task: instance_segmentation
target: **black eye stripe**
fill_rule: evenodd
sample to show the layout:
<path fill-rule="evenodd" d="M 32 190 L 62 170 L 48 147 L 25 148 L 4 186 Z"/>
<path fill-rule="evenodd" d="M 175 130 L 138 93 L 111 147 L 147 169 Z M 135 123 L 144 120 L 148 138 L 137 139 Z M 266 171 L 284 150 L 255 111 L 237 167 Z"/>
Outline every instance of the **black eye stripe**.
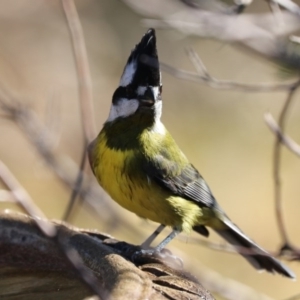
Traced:
<path fill-rule="evenodd" d="M 121 98 L 131 99 L 135 99 L 137 98 L 137 94 L 135 90 L 132 85 L 127 85 L 129 86 L 123 87 L 121 86 L 117 88 L 113 95 L 113 100 L 112 98 L 113 103 L 115 103 Z"/>
<path fill-rule="evenodd" d="M 131 85 L 129 85 L 125 87 L 126 91 L 127 98 L 130 98 L 128 99 L 136 97 L 137 93 L 136 95 L 136 88 L 135 88 Z"/>
<path fill-rule="evenodd" d="M 122 86 L 118 87 L 114 93 L 112 101 L 115 105 L 117 103 L 119 99 L 123 98 L 130 99 L 138 99 L 142 96 L 137 94 L 137 89 L 139 89 L 135 86 L 131 84 L 130 84 L 125 87 Z M 161 98 L 162 89 L 162 85 L 160 85 L 159 88 L 158 100 L 162 99 Z M 148 95 L 147 91 L 149 91 L 146 89 L 145 93 L 143 96 L 150 98 L 152 98 L 152 96 Z"/>

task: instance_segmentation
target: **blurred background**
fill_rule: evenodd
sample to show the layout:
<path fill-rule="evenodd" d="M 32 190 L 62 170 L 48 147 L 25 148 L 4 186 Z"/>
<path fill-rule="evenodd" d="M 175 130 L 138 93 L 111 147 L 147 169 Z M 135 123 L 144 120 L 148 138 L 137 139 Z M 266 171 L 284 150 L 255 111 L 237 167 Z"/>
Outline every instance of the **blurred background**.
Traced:
<path fill-rule="evenodd" d="M 239 227 L 265 249 L 276 252 L 281 244 L 275 217 L 272 171 L 272 158 L 275 139 L 265 124 L 263 118 L 264 113 L 270 112 L 277 118 L 286 98 L 286 92 L 260 93 L 216 90 L 204 85 L 181 80 L 163 72 L 163 121 L 183 151 L 205 178 L 222 207 Z M 37 113 L 43 123 L 50 123 L 54 128 L 56 139 L 52 150 L 67 162 L 71 159 L 79 165 L 83 149 L 83 135 L 78 97 L 78 87 L 72 47 L 68 29 L 60 1 L 56 0 L 49 1 L 41 0 L 11 1 L 0 0 L 0 84 Z M 92 75 L 96 123 L 99 131 L 108 116 L 112 96 L 131 50 L 147 29 L 142 21 L 144 17 L 134 11 L 123 2 L 115 0 L 78 0 L 76 4 L 83 28 Z M 247 83 L 284 82 L 280 67 L 273 62 L 241 47 L 228 42 L 189 36 L 174 30 L 157 30 L 158 51 L 160 61 L 177 68 L 194 71 L 184 49 L 192 45 L 212 74 L 218 78 Z M 61 219 L 67 206 L 71 191 L 44 162 L 22 131 L 15 123 L 0 117 L 0 158 L 10 169 L 47 216 L 52 219 Z M 194 243 L 195 234 L 178 238 L 167 247 L 175 254 L 183 258 L 186 269 L 196 276 L 204 276 L 206 266 L 225 278 L 232 278 L 276 299 L 283 299 L 300 292 L 299 284 L 284 278 L 264 273 L 258 274 L 241 256 L 214 251 Z M 76 226 L 106 232 L 121 240 L 138 245 L 156 228 L 156 224 L 141 219 L 119 207 L 103 193 L 98 202 L 98 208 L 104 214 L 97 217 L 86 204 L 73 210 L 70 222 Z M 282 172 L 284 216 L 289 235 L 294 243 L 300 245 L 300 211 L 299 158 L 283 148 Z M 300 103 L 297 94 L 288 114 L 286 129 L 290 136 L 300 142 Z M 265 1 L 254 1 L 246 13 L 257 13 L 270 12 Z M 300 278 L 300 263 L 287 263 Z M 15 204 L 0 203 L 0 208 L 18 210 Z M 222 242 L 217 236 L 211 234 L 211 241 Z M 225 299 L 216 294 L 216 299 Z M 209 290 L 211 285 L 203 283 Z M 163 238 L 166 230 L 157 241 Z"/>

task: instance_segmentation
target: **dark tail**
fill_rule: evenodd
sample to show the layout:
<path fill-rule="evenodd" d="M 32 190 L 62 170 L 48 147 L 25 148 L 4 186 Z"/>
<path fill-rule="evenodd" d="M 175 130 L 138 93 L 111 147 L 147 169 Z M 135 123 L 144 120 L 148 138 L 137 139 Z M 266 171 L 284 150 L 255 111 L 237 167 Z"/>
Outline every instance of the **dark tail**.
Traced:
<path fill-rule="evenodd" d="M 225 228 L 221 230 L 219 229 L 214 229 L 217 233 L 229 243 L 233 246 L 236 246 L 237 250 L 252 266 L 258 270 L 265 270 L 271 273 L 278 273 L 284 276 L 294 279 L 295 275 L 292 271 L 278 260 L 273 257 L 255 243 L 250 239 L 235 225 L 228 219 L 223 221 Z M 247 255 L 247 251 L 252 252 L 248 254 Z M 198 232 L 197 228 L 194 230 Z"/>

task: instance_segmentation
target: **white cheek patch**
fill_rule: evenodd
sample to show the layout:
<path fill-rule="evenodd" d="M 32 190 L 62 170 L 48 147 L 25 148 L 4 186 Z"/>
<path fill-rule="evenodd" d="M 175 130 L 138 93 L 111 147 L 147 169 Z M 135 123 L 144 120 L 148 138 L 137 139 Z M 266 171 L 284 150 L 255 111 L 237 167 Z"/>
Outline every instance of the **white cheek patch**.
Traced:
<path fill-rule="evenodd" d="M 130 99 L 130 100 L 123 98 L 122 98 L 118 100 L 117 104 L 112 104 L 107 122 L 111 122 L 120 117 L 126 117 L 131 115 L 135 113 L 139 106 L 139 101 L 135 99 Z"/>
<path fill-rule="evenodd" d="M 125 68 L 122 76 L 120 82 L 120 86 L 125 87 L 131 83 L 132 81 L 137 68 L 136 60 L 135 62 L 134 59 L 131 63 L 127 64 Z"/>

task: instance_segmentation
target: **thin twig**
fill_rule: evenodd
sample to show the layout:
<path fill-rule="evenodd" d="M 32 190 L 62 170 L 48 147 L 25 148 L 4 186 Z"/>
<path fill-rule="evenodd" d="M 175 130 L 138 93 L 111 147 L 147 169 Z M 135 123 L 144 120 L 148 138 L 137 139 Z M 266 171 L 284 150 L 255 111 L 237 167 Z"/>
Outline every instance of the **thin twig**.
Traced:
<path fill-rule="evenodd" d="M 75 5 L 73 0 L 62 0 L 62 2 L 70 33 L 73 47 L 76 66 L 79 85 L 80 102 L 82 117 L 83 126 L 85 137 L 87 144 L 91 142 L 95 138 L 96 134 L 96 129 L 93 115 L 94 111 L 93 102 L 92 83 L 89 66 L 87 53 L 86 49 L 84 36 L 82 28 Z"/>
<path fill-rule="evenodd" d="M 211 80 L 212 78 L 203 62 L 196 51 L 192 48 L 190 47 L 186 49 L 187 53 L 187 54 L 189 57 L 199 75 L 203 75 L 204 76 L 208 79 Z"/>
<path fill-rule="evenodd" d="M 278 137 L 280 137 L 281 142 L 292 152 L 298 156 L 300 157 L 300 145 L 298 144 L 292 139 L 288 136 L 284 134 L 278 125 L 273 117 L 270 113 L 266 113 L 264 117 L 266 123 L 271 131 Z"/>
<path fill-rule="evenodd" d="M 54 172 L 63 184 L 73 189 L 77 188 L 74 179 L 74 174 L 79 174 L 79 169 L 77 165 L 70 157 L 59 155 L 53 152 L 52 144 L 49 145 L 49 140 L 51 140 L 51 134 L 49 139 L 48 137 L 49 133 L 48 130 L 35 113 L 27 104 L 22 103 L 18 97 L 12 94 L 10 90 L 4 89 L 0 84 L 0 109 L 7 114 L 9 120 L 12 120 L 19 128 L 37 152 L 45 162 Z M 90 211 L 97 214 L 97 219 L 105 220 L 111 225 L 116 226 L 117 222 L 115 222 L 117 215 L 115 211 L 111 209 L 109 203 L 105 200 L 104 195 L 99 188 L 99 185 L 94 182 L 94 178 L 92 178 L 84 172 L 84 182 L 87 181 L 90 187 L 86 187 L 79 192 L 80 196 L 91 209 Z M 124 219 L 123 220 L 127 227 L 131 227 L 131 231 L 136 229 Z M 101 202 L 101 206 L 97 204 Z"/>
<path fill-rule="evenodd" d="M 49 237 L 52 237 L 56 235 L 56 231 L 54 226 L 50 225 L 49 226 L 49 222 L 45 222 L 46 218 L 42 211 L 36 206 L 31 198 L 27 192 L 13 175 L 4 163 L 0 160 L 0 178 L 7 188 L 10 190 L 16 201 L 24 210 L 26 212 L 31 216 L 35 218 L 35 222 L 36 222 L 38 226 L 45 235 Z"/>
<path fill-rule="evenodd" d="M 80 191 L 82 187 L 84 176 L 84 172 L 83 172 L 87 159 L 86 153 L 86 149 L 84 149 L 83 153 L 82 153 L 80 166 L 79 168 L 77 177 L 74 185 L 74 189 L 72 189 L 72 192 L 66 209 L 63 216 L 63 220 L 67 221 L 68 220 L 69 220 L 72 210 L 75 204 L 76 198 L 80 195 Z"/>
<path fill-rule="evenodd" d="M 281 164 L 281 136 L 277 135 L 274 147 L 273 164 L 274 187 L 275 199 L 275 208 L 276 216 L 280 234 L 284 245 L 290 245 L 286 228 L 285 227 L 282 210 L 281 180 L 280 176 Z M 292 101 L 294 95 L 296 91 L 300 85 L 300 79 L 295 84 L 290 90 L 288 94 L 281 112 L 279 118 L 278 123 L 279 129 L 280 127 L 283 134 L 284 132 L 285 120 L 288 109 Z"/>
<path fill-rule="evenodd" d="M 38 227 L 45 236 L 53 240 L 57 245 L 62 253 L 67 259 L 70 263 L 72 268 L 74 268 L 79 276 L 88 287 L 99 296 L 102 298 L 108 295 L 100 287 L 99 283 L 97 279 L 93 273 L 84 265 L 82 260 L 79 255 L 76 251 L 65 244 L 63 238 L 57 230 L 55 226 L 50 222 L 39 208 L 35 204 L 27 192 L 10 171 L 2 161 L 0 161 L 0 177 L 2 181 L 7 187 L 11 192 L 15 199 L 18 204 L 23 208 L 26 213 L 32 217 Z"/>
<path fill-rule="evenodd" d="M 84 36 L 79 17 L 73 0 L 62 0 L 62 2 L 71 37 L 78 78 L 80 99 L 80 104 L 82 120 L 82 124 L 84 133 L 84 138 L 83 153 L 81 159 L 80 168 L 76 179 L 75 186 L 70 197 L 68 207 L 64 214 L 64 220 L 68 219 L 77 197 L 82 186 L 83 178 L 82 174 L 87 160 L 86 150 L 87 146 L 96 136 L 96 130 L 94 118 L 93 94 L 92 91 L 92 82 L 88 60 Z"/>
<path fill-rule="evenodd" d="M 161 69 L 164 71 L 177 78 L 198 83 L 202 83 L 207 85 L 215 89 L 226 90 L 231 90 L 256 93 L 263 92 L 273 92 L 288 91 L 293 88 L 296 82 L 282 83 L 267 83 L 251 84 L 247 84 L 236 82 L 229 80 L 220 80 L 210 75 L 209 77 L 205 75 L 200 75 L 197 73 L 191 72 L 174 67 L 164 63 L 160 63 Z"/>
<path fill-rule="evenodd" d="M 233 246 L 227 243 L 218 243 L 207 240 L 196 238 L 189 237 L 188 239 L 188 243 L 199 245 L 219 252 L 223 252 L 231 254 L 252 255 L 271 256 L 280 256 L 281 253 L 271 251 L 264 252 L 257 248 L 248 248 L 241 246 Z M 177 240 L 186 242 L 186 238 L 179 236 Z M 292 260 L 293 256 L 284 255 L 285 259 L 290 260 Z"/>

